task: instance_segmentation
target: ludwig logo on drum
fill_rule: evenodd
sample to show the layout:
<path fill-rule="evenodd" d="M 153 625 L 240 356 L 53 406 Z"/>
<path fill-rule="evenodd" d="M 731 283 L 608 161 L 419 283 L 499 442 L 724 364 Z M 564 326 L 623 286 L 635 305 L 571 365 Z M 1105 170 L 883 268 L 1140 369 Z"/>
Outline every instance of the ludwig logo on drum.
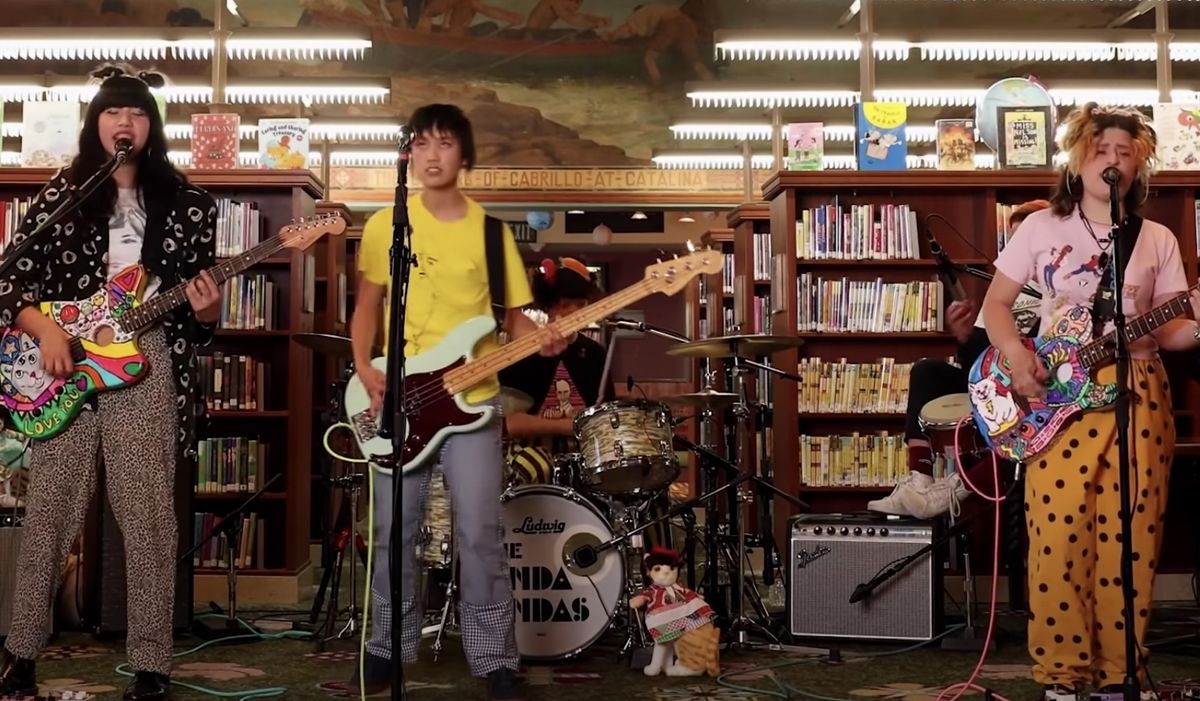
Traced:
<path fill-rule="evenodd" d="M 520 526 L 513 529 L 513 533 L 518 533 L 534 535 L 543 534 L 559 534 L 565 531 L 566 523 L 558 520 L 548 521 L 540 517 L 535 521 L 532 516 L 526 516 L 524 520 Z"/>

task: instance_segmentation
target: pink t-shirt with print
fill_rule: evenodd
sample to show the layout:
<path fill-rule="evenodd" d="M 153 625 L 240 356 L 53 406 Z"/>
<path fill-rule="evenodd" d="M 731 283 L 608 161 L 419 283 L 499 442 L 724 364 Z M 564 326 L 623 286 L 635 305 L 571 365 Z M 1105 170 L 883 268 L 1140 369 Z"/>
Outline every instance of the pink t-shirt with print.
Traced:
<path fill-rule="evenodd" d="M 996 269 L 1013 280 L 1023 283 L 1034 282 L 1043 290 L 1040 327 L 1044 332 L 1053 327 L 1054 320 L 1071 307 L 1083 306 L 1090 312 L 1102 272 L 1097 262 L 1103 250 L 1088 230 L 1077 209 L 1065 218 L 1060 218 L 1049 209 L 1036 212 L 1023 221 L 1012 240 L 1008 242 L 996 261 Z M 1126 319 L 1151 311 L 1156 301 L 1185 291 L 1188 287 L 1176 238 L 1167 227 L 1145 219 L 1140 235 L 1125 273 L 1123 302 Z M 1154 358 L 1159 348 L 1153 336 L 1147 335 L 1130 344 L 1130 356 L 1136 358 Z M 1102 242 L 1108 235 L 1108 227 L 1092 222 L 1092 228 Z M 1104 332 L 1113 330 L 1110 321 Z"/>

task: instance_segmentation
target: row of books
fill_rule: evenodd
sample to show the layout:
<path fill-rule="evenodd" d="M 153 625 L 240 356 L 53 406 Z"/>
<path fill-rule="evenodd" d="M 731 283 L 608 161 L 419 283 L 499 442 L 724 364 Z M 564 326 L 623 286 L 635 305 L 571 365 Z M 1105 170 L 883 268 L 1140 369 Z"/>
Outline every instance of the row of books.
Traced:
<path fill-rule="evenodd" d="M 755 232 L 752 238 L 753 277 L 755 281 L 764 281 L 768 282 L 773 278 L 772 260 L 771 234 L 767 232 Z"/>
<path fill-rule="evenodd" d="M 874 434 L 827 435 L 823 436 L 801 435 L 799 439 L 799 458 L 800 484 L 812 487 L 849 486 L 857 487 L 894 485 L 899 478 L 908 473 L 907 449 L 903 435 L 885 432 Z"/>
<path fill-rule="evenodd" d="M 724 253 L 724 264 L 722 270 L 722 289 L 725 294 L 733 294 L 735 286 L 735 255 L 732 253 Z"/>
<path fill-rule="evenodd" d="M 268 454 L 268 445 L 260 440 L 238 436 L 201 439 L 197 446 L 197 467 L 194 484 L 194 492 L 198 494 L 209 494 L 237 492 L 253 493 L 264 483 Z"/>
<path fill-rule="evenodd" d="M 239 558 L 235 565 L 239 568 L 260 568 L 265 566 L 265 520 L 255 512 L 250 512 L 242 517 L 239 531 Z M 224 536 L 219 535 L 210 539 L 193 554 L 193 566 L 211 568 L 228 568 L 231 550 Z M 199 512 L 193 514 L 193 546 L 202 542 L 222 520 L 218 514 Z"/>
<path fill-rule="evenodd" d="M 226 282 L 223 295 L 220 324 L 222 328 L 234 329 L 277 330 L 277 307 L 278 287 L 274 281 L 265 274 L 259 273 L 250 275 L 238 275 Z"/>
<path fill-rule="evenodd" d="M 852 363 L 843 358 L 833 362 L 823 360 L 819 357 L 800 358 L 796 372 L 802 379 L 798 387 L 798 409 L 800 413 L 901 413 L 906 409 L 909 389 L 909 374 L 913 363 L 897 363 L 894 358 L 885 357 L 874 363 Z"/>
<path fill-rule="evenodd" d="M 907 204 L 853 204 L 843 208 L 835 197 L 833 203 L 800 211 L 795 226 L 796 256 L 802 260 L 882 260 L 919 258 L 918 221 L 915 211 Z"/>
<path fill-rule="evenodd" d="M 216 239 L 216 257 L 227 258 L 239 255 L 262 242 L 263 217 L 256 202 L 240 202 L 227 198 L 217 199 Z"/>
<path fill-rule="evenodd" d="M 218 351 L 208 355 L 199 356 L 201 382 L 208 410 L 230 410 L 261 411 L 267 408 L 269 365 L 265 362 L 246 355 L 233 355 Z"/>
<path fill-rule="evenodd" d="M 797 329 L 802 332 L 939 332 L 943 330 L 943 290 L 940 281 L 883 282 L 882 277 L 872 281 L 850 280 L 846 278 L 827 279 L 804 272 L 797 276 Z"/>
<path fill-rule="evenodd" d="M 12 237 L 19 227 L 25 216 L 32 198 L 12 198 L 8 200 L 0 200 L 0 254 L 7 248 Z"/>

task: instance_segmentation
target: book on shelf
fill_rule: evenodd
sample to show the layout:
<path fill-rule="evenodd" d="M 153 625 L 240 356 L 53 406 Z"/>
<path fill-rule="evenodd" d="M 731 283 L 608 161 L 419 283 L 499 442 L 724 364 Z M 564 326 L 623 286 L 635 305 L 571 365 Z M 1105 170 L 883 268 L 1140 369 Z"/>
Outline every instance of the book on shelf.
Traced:
<path fill-rule="evenodd" d="M 20 198 L 14 197 L 7 200 L 0 200 L 0 254 L 7 248 L 13 236 L 24 219 L 32 200 L 30 197 Z"/>
<path fill-rule="evenodd" d="M 216 242 L 216 254 L 218 258 L 227 258 L 239 255 L 258 245 L 262 240 L 263 217 L 256 202 L 240 202 L 227 198 L 217 199 Z"/>
<path fill-rule="evenodd" d="M 257 330 L 276 330 L 278 288 L 275 282 L 265 274 L 238 275 L 225 282 L 223 297 L 220 326 L 226 329 Z"/>
<path fill-rule="evenodd" d="M 268 364 L 248 355 L 235 355 L 217 351 L 209 355 L 200 355 L 199 360 L 201 384 L 209 411 L 266 411 L 266 398 L 268 391 Z"/>
<path fill-rule="evenodd" d="M 241 516 L 241 524 L 237 531 L 239 535 L 239 562 L 235 563 L 238 568 L 263 568 L 265 564 L 265 520 L 255 512 L 250 512 Z M 224 536 L 219 535 L 210 539 L 193 554 L 193 566 L 208 568 L 228 568 L 230 550 Z M 193 514 L 193 545 L 199 544 L 212 533 L 213 529 L 222 521 L 221 516 L 207 512 L 198 512 Z"/>
<path fill-rule="evenodd" d="M 61 168 L 69 165 L 78 151 L 78 136 L 81 117 L 81 106 L 78 101 L 67 100 L 27 101 L 23 103 L 21 150 L 21 167 Z"/>
<path fill-rule="evenodd" d="M 198 113 L 191 116 L 192 132 L 191 142 L 192 168 L 230 170 L 238 167 L 240 139 L 240 115 L 236 113 Z"/>
<path fill-rule="evenodd" d="M 730 294 L 734 293 L 735 279 L 735 255 L 732 253 L 725 253 L 723 257 L 724 259 L 724 265 L 722 270 L 723 282 L 723 293 Z"/>
<path fill-rule="evenodd" d="M 795 227 L 796 258 L 802 260 L 883 260 L 919 258 L 918 224 L 916 214 L 908 204 L 853 204 L 843 207 L 835 197 L 831 204 L 799 211 Z"/>
<path fill-rule="evenodd" d="M 907 447 L 902 434 L 891 434 L 885 431 L 874 434 L 861 434 L 855 431 L 848 435 L 800 435 L 799 440 L 800 485 L 814 487 L 884 487 L 894 485 L 898 479 L 908 472 L 907 461 Z"/>
<path fill-rule="evenodd" d="M 266 169 L 287 170 L 308 168 L 309 141 L 308 137 L 310 120 L 306 118 L 265 118 L 258 120 L 258 143 L 260 167 Z"/>
<path fill-rule="evenodd" d="M 786 169 L 801 171 L 822 170 L 824 166 L 824 124 L 820 122 L 806 122 L 804 123 L 791 123 L 786 126 L 787 153 L 786 164 Z"/>
<path fill-rule="evenodd" d="M 907 169 L 907 105 L 902 102 L 860 102 L 856 108 L 856 138 L 855 145 L 857 165 L 859 171 L 890 171 Z"/>
<path fill-rule="evenodd" d="M 752 237 L 753 251 L 753 274 L 756 282 L 771 282 L 771 264 L 772 260 L 771 249 L 771 234 L 767 232 L 755 232 Z"/>
<path fill-rule="evenodd" d="M 797 276 L 797 330 L 803 332 L 848 332 L 871 333 L 906 332 L 939 332 L 943 330 L 943 288 L 939 280 L 890 283 L 878 278 L 874 280 L 851 280 L 845 277 L 828 279 L 804 271 Z"/>
<path fill-rule="evenodd" d="M 194 487 L 195 494 L 253 493 L 264 483 L 268 456 L 268 445 L 259 439 L 240 437 L 206 438 L 197 442 L 197 466 Z"/>
<path fill-rule="evenodd" d="M 1153 123 L 1157 139 L 1156 154 L 1159 161 L 1159 168 L 1165 170 L 1200 170 L 1200 104 L 1190 103 L 1157 103 L 1153 109 Z"/>
<path fill-rule="evenodd" d="M 831 362 L 818 357 L 807 357 L 800 360 L 795 373 L 801 377 L 797 392 L 799 414 L 895 414 L 899 416 L 907 409 L 910 375 L 913 363 L 898 363 L 893 357 L 884 357 L 875 362 L 848 362 L 845 357 Z"/>
<path fill-rule="evenodd" d="M 937 170 L 975 170 L 975 157 L 976 149 L 975 128 L 974 119 L 935 119 L 937 166 Z"/>

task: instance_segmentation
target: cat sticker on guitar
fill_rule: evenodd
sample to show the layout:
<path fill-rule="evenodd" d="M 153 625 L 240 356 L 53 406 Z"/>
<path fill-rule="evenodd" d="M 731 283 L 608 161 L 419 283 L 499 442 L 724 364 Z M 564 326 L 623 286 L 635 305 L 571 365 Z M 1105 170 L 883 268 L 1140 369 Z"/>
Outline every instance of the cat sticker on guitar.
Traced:
<path fill-rule="evenodd" d="M 18 327 L 0 327 L 0 401 L 9 411 L 14 428 L 31 439 L 48 439 L 63 431 L 82 410 L 90 397 L 99 392 L 122 388 L 139 381 L 147 371 L 147 362 L 137 345 L 137 336 L 171 311 L 187 302 L 184 281 L 142 303 L 141 298 L 147 280 L 144 269 L 136 264 L 117 274 L 95 293 L 83 299 L 40 303 L 41 311 L 71 336 L 71 352 L 76 365 L 68 378 L 55 378 L 45 371 L 37 341 Z M 218 286 L 282 249 L 303 250 L 326 234 L 337 235 L 345 231 L 346 221 L 339 216 L 323 216 L 290 224 L 262 243 L 209 269 Z"/>

